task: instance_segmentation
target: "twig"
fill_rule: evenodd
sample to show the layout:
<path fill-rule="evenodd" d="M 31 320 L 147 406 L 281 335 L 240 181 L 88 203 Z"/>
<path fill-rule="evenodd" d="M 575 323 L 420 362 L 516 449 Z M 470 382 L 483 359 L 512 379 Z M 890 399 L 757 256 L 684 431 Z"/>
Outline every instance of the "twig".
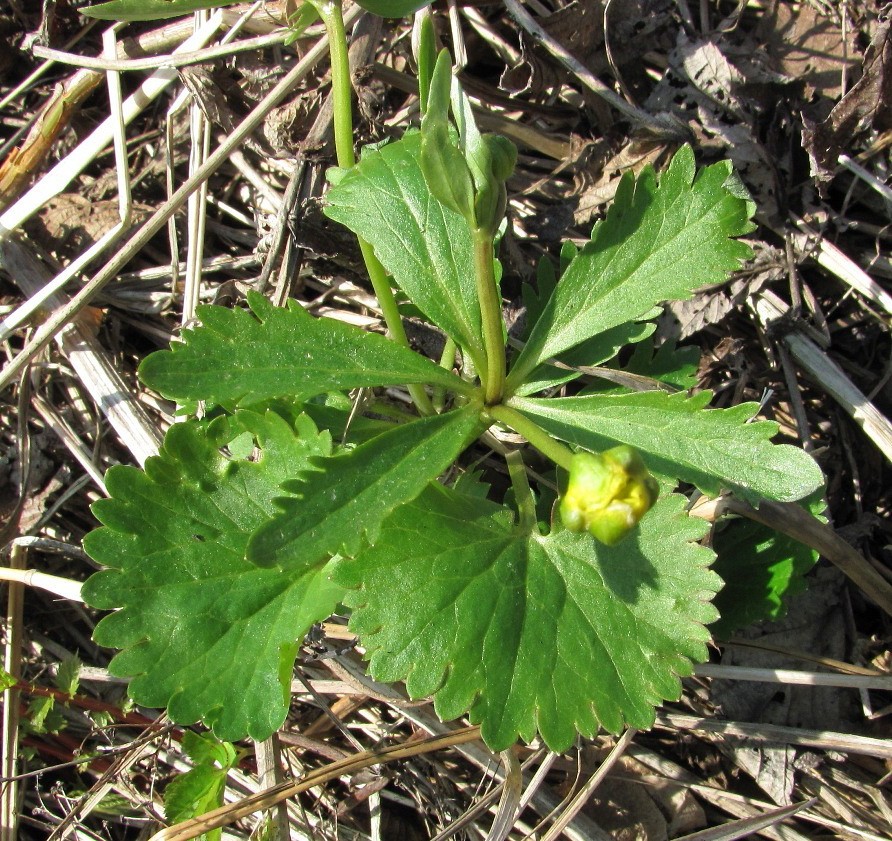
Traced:
<path fill-rule="evenodd" d="M 479 727 L 467 727 L 417 742 L 401 744 L 381 749 L 362 752 L 305 774 L 299 780 L 288 782 L 246 798 L 235 804 L 218 808 L 202 816 L 165 829 L 152 836 L 150 841 L 187 841 L 209 831 L 232 823 L 255 812 L 269 808 L 302 792 L 342 776 L 354 774 L 373 765 L 404 759 L 479 740 Z"/>
<path fill-rule="evenodd" d="M 576 815 L 582 808 L 616 763 L 623 754 L 637 732 L 635 729 L 629 728 L 623 734 L 608 756 L 576 795 L 561 815 L 542 837 L 542 841 L 556 841 Z"/>

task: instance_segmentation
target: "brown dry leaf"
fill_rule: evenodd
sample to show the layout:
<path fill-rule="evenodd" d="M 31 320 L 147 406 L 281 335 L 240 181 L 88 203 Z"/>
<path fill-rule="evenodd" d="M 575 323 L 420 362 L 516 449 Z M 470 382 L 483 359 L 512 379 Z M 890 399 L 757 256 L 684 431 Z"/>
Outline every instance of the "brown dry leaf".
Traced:
<path fill-rule="evenodd" d="M 723 716 L 733 721 L 756 722 L 822 730 L 851 731 L 860 719 L 859 696 L 855 690 L 829 687 L 803 686 L 724 680 L 713 680 L 712 685 L 713 701 L 720 705 Z M 835 570 L 819 568 L 813 576 L 808 590 L 791 598 L 787 616 L 780 620 L 761 623 L 742 633 L 743 638 L 752 639 L 783 650 L 802 651 L 839 660 L 847 660 L 849 655 L 845 619 L 843 576 Z M 780 804 L 789 802 L 795 785 L 794 770 L 795 750 L 784 746 L 750 746 L 728 742 L 725 749 L 738 766 L 745 770 L 774 801 Z M 752 647 L 729 646 L 723 653 L 722 664 L 769 668 L 802 668 L 802 663 L 794 657 Z"/>
<path fill-rule="evenodd" d="M 650 164 L 658 168 L 668 149 L 663 145 L 654 145 L 648 142 L 631 142 L 603 164 L 599 178 L 586 186 L 580 194 L 577 206 L 574 212 L 574 224 L 579 225 L 589 225 L 596 214 L 606 205 L 612 201 L 622 175 L 629 171 L 638 175 L 645 165 Z"/>
<path fill-rule="evenodd" d="M 117 199 L 92 201 L 76 193 L 62 193 L 46 203 L 28 226 L 29 233 L 49 249 L 62 256 L 72 256 L 85 250 L 120 221 L 119 208 Z M 132 224 L 137 224 L 154 210 L 150 205 L 135 203 L 132 209 Z"/>
<path fill-rule="evenodd" d="M 850 148 L 854 136 L 868 128 L 884 131 L 892 129 L 892 34 L 889 16 L 892 11 L 891 4 L 884 9 L 884 16 L 865 54 L 862 77 L 833 109 L 827 119 L 817 125 L 807 122 L 803 135 L 803 143 L 810 158 L 812 173 L 819 181 L 826 182 L 833 178 L 839 153 L 846 148 Z"/>
<path fill-rule="evenodd" d="M 806 85 L 806 99 L 811 99 L 816 94 L 835 100 L 842 92 L 841 84 L 846 71 L 854 62 L 855 49 L 854 42 L 855 30 L 849 29 L 844 37 L 840 25 L 807 3 L 792 4 L 774 2 L 761 16 L 757 33 L 764 41 L 764 48 L 778 71 Z"/>
<path fill-rule="evenodd" d="M 627 0 L 621 4 L 615 2 L 609 12 L 609 47 L 620 69 L 641 70 L 641 56 L 655 48 L 661 34 L 670 22 L 672 3 L 667 0 Z M 604 43 L 604 3 L 573 0 L 563 8 L 537 21 L 547 33 L 569 50 L 576 58 L 595 74 L 609 72 L 609 64 Z M 560 87 L 567 82 L 567 74 L 544 51 L 537 49 L 526 37 L 521 37 L 522 57 L 519 63 L 505 70 L 500 81 L 500 87 L 511 95 L 529 93 L 536 97 Z M 602 100 L 584 87 L 582 93 L 588 108 L 600 111 L 605 108 Z M 605 112 L 605 118 L 610 119 L 609 112 Z"/>

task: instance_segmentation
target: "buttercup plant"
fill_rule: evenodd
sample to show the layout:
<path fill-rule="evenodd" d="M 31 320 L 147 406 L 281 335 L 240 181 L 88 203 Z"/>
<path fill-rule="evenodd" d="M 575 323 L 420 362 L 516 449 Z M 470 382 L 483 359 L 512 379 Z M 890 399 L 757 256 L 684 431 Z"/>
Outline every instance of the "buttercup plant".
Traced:
<path fill-rule="evenodd" d="M 143 362 L 138 372 L 145 385 L 187 406 L 204 400 L 209 415 L 174 425 L 144 471 L 120 465 L 106 475 L 110 497 L 93 506 L 102 526 L 87 536 L 84 548 L 106 568 L 87 581 L 83 595 L 96 608 L 114 611 L 96 626 L 96 642 L 119 649 L 110 671 L 131 678 L 131 696 L 184 724 L 204 720 L 220 739 L 265 738 L 284 722 L 297 647 L 310 626 L 345 606 L 377 680 L 403 680 L 412 698 L 431 697 L 442 720 L 467 714 L 494 751 L 539 734 L 551 749 L 562 752 L 578 734 L 652 725 L 655 705 L 680 696 L 680 678 L 705 657 L 721 579 L 709 569 L 715 554 L 699 543 L 709 525 L 686 514 L 687 497 L 674 491 L 681 481 L 710 496 L 728 490 L 748 500 L 799 500 L 821 487 L 821 472 L 804 451 L 771 443 L 777 424 L 754 420 L 757 404 L 711 410 L 709 394 L 674 390 L 672 351 L 652 356 L 651 391 L 579 389 L 551 398 L 552 388 L 580 376 L 571 366 L 608 363 L 624 345 L 645 342 L 662 301 L 689 298 L 698 287 L 722 280 L 752 253 L 739 238 L 752 230 L 753 205 L 726 161 L 697 170 L 690 146 L 680 148 L 659 178 L 651 168 L 623 177 L 612 206 L 581 249 L 564 248 L 560 272 L 544 261 L 538 291 L 528 295 L 528 329 L 519 352 L 509 351 L 500 298 L 497 245 L 517 150 L 504 138 L 481 134 L 446 53 L 435 54 L 431 28 L 423 27 L 419 60 L 421 128 L 354 158 L 346 38 L 338 2 L 313 3 L 330 36 L 338 168 L 332 171 L 324 213 L 356 234 L 389 331 L 387 337 L 307 313 L 297 300 L 277 309 L 258 293 L 248 294 L 249 310 L 201 306 L 198 326 Z M 559 469 L 560 499 L 553 507 L 546 487 L 532 492 L 523 462 L 530 450 L 500 444 L 490 429 L 513 430 Z M 437 363 L 409 349 L 394 286 L 447 340 Z M 503 499 L 476 473 L 462 468 L 461 455 L 479 439 L 505 455 L 512 489 Z M 372 399 L 367 417 L 350 420 L 346 391 L 405 385 L 413 398 L 413 414 Z M 425 4 L 361 3 L 376 12 L 403 14 Z"/>

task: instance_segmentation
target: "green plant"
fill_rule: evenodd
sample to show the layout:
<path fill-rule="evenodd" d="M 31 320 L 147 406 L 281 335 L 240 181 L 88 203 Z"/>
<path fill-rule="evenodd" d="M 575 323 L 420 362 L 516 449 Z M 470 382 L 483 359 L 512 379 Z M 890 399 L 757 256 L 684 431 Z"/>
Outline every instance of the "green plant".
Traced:
<path fill-rule="evenodd" d="M 708 568 L 715 554 L 697 543 L 709 526 L 688 516 L 679 481 L 711 496 L 728 489 L 750 501 L 801 499 L 821 486 L 821 472 L 804 451 L 770 442 L 777 425 L 754 420 L 757 404 L 710 410 L 710 394 L 674 390 L 685 378 L 685 354 L 643 349 L 662 300 L 687 298 L 701 285 L 719 281 L 751 254 L 739 237 L 752 230 L 752 204 L 726 161 L 696 171 L 692 149 L 682 146 L 659 179 L 651 169 L 623 177 L 612 206 L 582 249 L 563 248 L 560 271 L 543 261 L 538 288 L 527 296 L 530 325 L 519 353 L 509 352 L 499 290 L 498 242 L 516 150 L 503 138 L 480 133 L 445 53 L 435 56 L 430 28 L 424 28 L 419 63 L 422 128 L 354 159 L 346 39 L 338 3 L 315 7 L 330 34 L 337 157 L 324 212 L 357 235 L 390 338 L 310 315 L 296 302 L 281 310 L 252 293 L 248 310 L 202 307 L 199 326 L 139 366 L 143 383 L 188 407 L 203 401 L 210 415 L 174 425 L 146 470 L 115 466 L 106 476 L 110 498 L 93 506 L 103 526 L 87 536 L 84 548 L 106 568 L 83 588 L 88 603 L 113 612 L 97 625 L 96 642 L 120 649 L 111 671 L 132 678 L 131 695 L 186 724 L 203 718 L 220 739 L 266 738 L 285 718 L 296 648 L 310 626 L 345 605 L 378 679 L 404 680 L 412 697 L 431 696 L 443 720 L 468 713 L 494 750 L 537 735 L 558 752 L 580 734 L 652 724 L 655 705 L 680 693 L 680 678 L 705 656 L 720 578 Z M 634 371 L 650 376 L 650 391 L 584 387 L 568 397 L 535 396 L 580 376 L 573 364 L 601 365 L 629 343 L 640 343 Z M 490 427 L 512 429 L 556 466 L 558 486 L 570 485 L 558 504 L 545 482 L 531 489 L 523 459 L 541 457 L 498 442 Z M 409 349 L 399 307 L 418 313 L 447 337 L 439 365 Z M 505 456 L 510 489 L 499 491 L 461 461 L 461 454 L 480 439 Z M 416 415 L 373 398 L 366 420 L 353 418 L 343 392 L 397 385 L 409 388 Z"/>

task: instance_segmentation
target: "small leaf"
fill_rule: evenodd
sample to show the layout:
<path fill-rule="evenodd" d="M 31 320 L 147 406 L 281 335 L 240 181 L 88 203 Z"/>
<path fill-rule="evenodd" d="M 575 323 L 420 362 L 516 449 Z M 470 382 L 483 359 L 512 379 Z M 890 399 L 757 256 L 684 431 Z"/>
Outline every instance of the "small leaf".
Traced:
<path fill-rule="evenodd" d="M 692 346 L 678 348 L 673 341 L 667 341 L 655 349 L 652 341 L 636 345 L 634 352 L 622 370 L 648 377 L 681 390 L 693 389 L 697 384 L 697 373 L 700 360 L 700 348 Z"/>
<path fill-rule="evenodd" d="M 480 429 L 479 407 L 470 405 L 442 415 L 422 418 L 389 430 L 346 454 L 315 461 L 316 470 L 282 486 L 297 497 L 277 500 L 282 510 L 275 518 L 258 529 L 249 542 L 247 558 L 262 567 L 305 565 L 339 553 L 355 554 L 365 537 L 375 541 L 381 523 L 394 509 L 417 496 L 430 481 L 447 469 Z"/>
<path fill-rule="evenodd" d="M 211 9 L 231 5 L 227 0 L 112 0 L 94 6 L 78 8 L 78 12 L 86 16 L 104 20 L 131 21 L 147 21 L 158 20 L 186 15 L 198 10 Z"/>
<path fill-rule="evenodd" d="M 173 824 L 200 816 L 222 805 L 228 771 L 236 765 L 238 757 L 233 745 L 218 740 L 211 734 L 198 734 L 187 730 L 183 735 L 182 746 L 187 755 L 196 763 L 194 767 L 170 782 L 164 792 L 164 807 L 167 820 Z M 208 831 L 203 837 L 208 841 L 219 841 L 222 837 L 222 829 Z"/>
<path fill-rule="evenodd" d="M 398 18 L 407 16 L 427 6 L 432 4 L 433 0 L 357 0 L 358 5 L 370 12 L 385 18 Z"/>
<path fill-rule="evenodd" d="M 640 450 L 650 471 L 668 478 L 690 482 L 709 495 L 716 495 L 724 488 L 734 488 L 746 499 L 756 501 L 761 498 L 789 501 L 803 498 L 822 485 L 823 477 L 815 461 L 802 450 L 788 445 L 772 445 L 769 439 L 777 432 L 777 424 L 768 421 L 748 422 L 758 411 L 758 404 L 748 403 L 728 409 L 705 409 L 712 394 L 703 392 L 688 398 L 684 393 L 668 394 L 664 391 L 595 395 L 554 399 L 514 398 L 508 403 L 534 420 L 555 437 L 597 453 L 622 442 Z"/>
<path fill-rule="evenodd" d="M 692 149 L 682 146 L 658 181 L 651 167 L 645 168 L 636 180 L 629 174 L 623 177 L 606 218 L 594 226 L 590 242 L 581 250 L 563 274 L 508 378 L 508 387 L 515 390 L 538 364 L 616 325 L 639 319 L 663 300 L 689 298 L 697 287 L 721 280 L 752 253 L 748 245 L 731 239 L 751 231 L 754 206 L 728 186 L 732 173 L 730 162 L 720 162 L 696 173 Z"/>
<path fill-rule="evenodd" d="M 655 324 L 646 321 L 623 324 L 605 331 L 562 354 L 559 361 L 568 366 L 574 367 L 591 367 L 598 366 L 614 357 L 620 349 L 630 344 L 642 341 L 651 335 L 655 329 Z M 569 370 L 546 363 L 537 367 L 514 393 L 518 396 L 527 396 L 576 379 L 585 372 L 574 370 Z"/>
<path fill-rule="evenodd" d="M 343 224 L 372 245 L 376 255 L 398 285 L 425 316 L 451 336 L 472 359 L 477 370 L 486 370 L 482 354 L 481 319 L 476 289 L 471 228 L 466 220 L 434 198 L 426 182 L 419 163 L 421 134 L 413 133 L 378 149 L 364 150 L 359 164 L 344 174 L 327 194 L 326 215 Z"/>
<path fill-rule="evenodd" d="M 427 109 L 421 124 L 421 144 L 419 161 L 425 181 L 433 196 L 446 207 L 462 216 L 470 225 L 474 225 L 474 187 L 470 170 L 463 154 L 451 140 L 449 121 L 450 92 L 452 81 L 452 65 L 448 50 L 442 49 L 438 55 L 431 80 Z"/>
<path fill-rule="evenodd" d="M 103 610 L 117 610 L 99 623 L 94 636 L 98 644 L 123 649 L 110 663 L 111 673 L 132 678 L 129 691 L 134 700 L 151 707 L 167 707 L 171 720 L 188 725 L 203 718 L 221 739 L 236 740 L 248 734 L 257 739 L 267 738 L 284 720 L 290 695 L 290 672 L 282 674 L 283 653 L 292 652 L 312 623 L 328 617 L 340 599 L 341 590 L 331 583 L 325 564 L 307 565 L 284 577 L 279 571 L 260 569 L 244 559 L 248 536 L 276 512 L 272 499 L 281 494 L 280 483 L 309 469 L 311 457 L 330 453 L 331 443 L 306 417 L 298 419 L 296 430 L 275 414 L 242 411 L 213 421 L 176 423 L 169 431 L 160 454 L 146 462 L 146 472 L 123 466 L 110 468 L 105 479 L 111 498 L 95 503 L 93 511 L 104 526 L 86 535 L 85 551 L 109 568 L 90 577 L 82 592 L 88 603 Z M 253 434 L 260 452 L 258 461 L 233 460 L 220 449 L 246 430 Z"/>
<path fill-rule="evenodd" d="M 243 310 L 204 305 L 197 310 L 203 325 L 184 333 L 184 342 L 171 344 L 171 349 L 151 353 L 140 366 L 139 374 L 144 383 L 169 398 L 182 401 L 202 399 L 215 404 L 245 405 L 265 399 L 287 395 L 297 401 L 335 390 L 426 382 L 456 391 L 469 391 L 471 387 L 457 376 L 429 360 L 381 336 L 332 319 L 311 317 L 297 302 L 290 302 L 288 310 L 274 306 L 258 293 L 248 293 L 253 315 Z"/>
<path fill-rule="evenodd" d="M 72 655 L 62 660 L 59 665 L 57 674 L 54 682 L 58 690 L 69 696 L 74 696 L 78 690 L 82 663 L 77 655 Z"/>
<path fill-rule="evenodd" d="M 725 639 L 754 622 L 767 619 L 780 619 L 786 612 L 786 599 L 806 588 L 805 576 L 818 559 L 818 553 L 792 538 L 753 521 L 737 519 L 718 527 L 713 536 L 713 546 L 718 556 L 713 568 L 726 583 L 715 603 L 721 618 L 709 627 L 717 637 Z M 817 515 L 826 506 L 820 501 L 809 507 Z"/>
<path fill-rule="evenodd" d="M 660 500 L 642 521 L 634 538 L 608 549 L 587 536 L 559 529 L 546 537 L 517 530 L 506 508 L 435 485 L 387 519 L 378 544 L 336 564 L 334 578 L 349 590 L 344 601 L 353 608 L 349 625 L 367 647 L 374 677 L 387 682 L 403 678 L 413 699 L 433 695 L 438 716 L 447 721 L 468 711 L 492 750 L 507 749 L 519 736 L 528 741 L 539 731 L 549 748 L 560 753 L 570 746 L 577 732 L 591 737 L 601 726 L 616 733 L 625 725 L 646 728 L 653 723 L 653 706 L 681 694 L 678 676 L 691 674 L 690 661 L 706 659 L 709 634 L 703 625 L 717 616 L 708 602 L 721 583 L 706 567 L 713 553 L 693 543 L 709 528 L 684 513 L 685 498 L 675 495 Z"/>

